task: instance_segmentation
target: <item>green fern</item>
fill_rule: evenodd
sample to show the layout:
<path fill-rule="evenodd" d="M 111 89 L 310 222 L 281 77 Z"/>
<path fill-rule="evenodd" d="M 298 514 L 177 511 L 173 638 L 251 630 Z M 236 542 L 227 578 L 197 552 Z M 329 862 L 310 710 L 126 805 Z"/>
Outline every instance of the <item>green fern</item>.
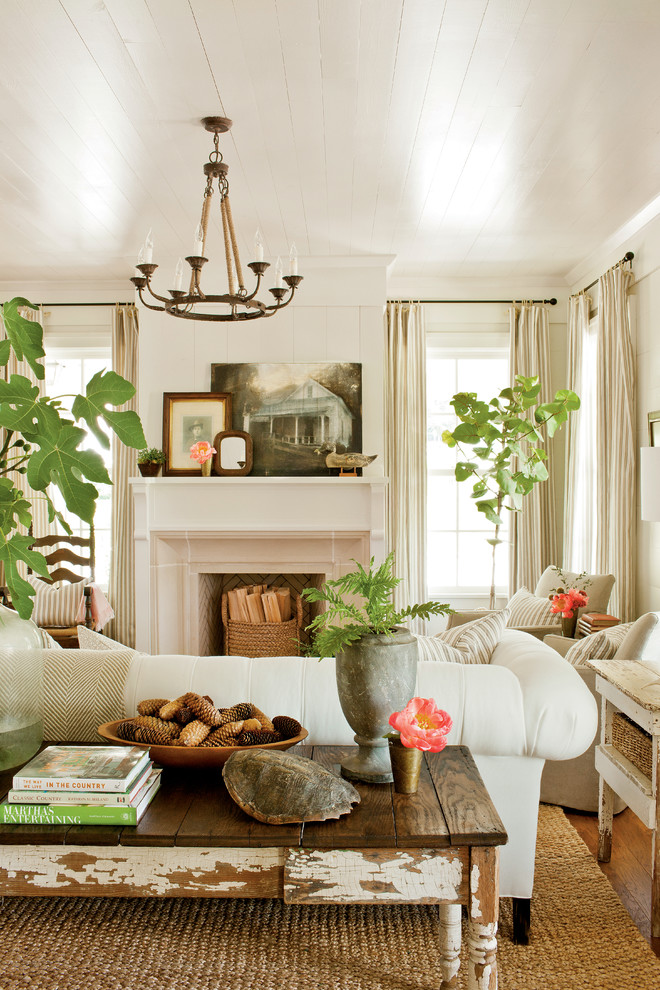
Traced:
<path fill-rule="evenodd" d="M 393 605 L 393 593 L 401 579 L 395 577 L 393 572 L 394 554 L 390 553 L 382 564 L 375 568 L 372 556 L 367 571 L 357 560 L 355 570 L 337 579 L 327 581 L 322 588 L 306 588 L 301 596 L 311 603 L 324 603 L 326 607 L 307 627 L 319 658 L 334 656 L 344 648 L 369 634 L 392 635 L 398 625 L 406 618 L 420 618 L 427 621 L 433 614 L 448 614 L 453 611 L 446 603 L 430 602 L 408 606 L 398 612 Z M 346 599 L 360 597 L 361 603 Z"/>

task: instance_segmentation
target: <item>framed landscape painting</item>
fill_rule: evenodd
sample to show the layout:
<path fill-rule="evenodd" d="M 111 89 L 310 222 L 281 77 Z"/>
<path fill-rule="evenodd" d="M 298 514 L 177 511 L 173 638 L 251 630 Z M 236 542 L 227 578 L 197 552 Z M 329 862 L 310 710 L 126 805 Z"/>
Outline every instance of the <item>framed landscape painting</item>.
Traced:
<path fill-rule="evenodd" d="M 190 447 L 199 440 L 207 440 L 211 445 L 216 434 L 229 428 L 231 421 L 231 396 L 225 393 L 163 393 L 163 451 L 166 458 L 162 474 L 173 476 L 195 475 L 200 473 L 199 465 L 190 457 Z"/>
<path fill-rule="evenodd" d="M 270 364 L 211 364 L 211 387 L 213 392 L 230 393 L 232 397 L 232 429 L 248 432 L 253 438 L 253 476 L 288 476 L 329 475 L 334 473 L 325 464 L 326 454 L 333 450 L 339 453 L 362 451 L 362 398 L 361 363 Z"/>

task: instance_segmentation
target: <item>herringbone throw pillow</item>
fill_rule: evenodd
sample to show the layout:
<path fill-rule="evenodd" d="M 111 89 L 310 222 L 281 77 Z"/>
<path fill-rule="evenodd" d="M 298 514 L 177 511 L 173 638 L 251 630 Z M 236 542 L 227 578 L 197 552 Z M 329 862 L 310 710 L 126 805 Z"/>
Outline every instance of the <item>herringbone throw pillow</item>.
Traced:
<path fill-rule="evenodd" d="M 96 650 L 70 649 L 43 651 L 44 670 L 43 699 L 44 738 L 50 741 L 99 742 L 97 729 L 100 724 L 125 717 L 124 686 L 135 651 L 125 648 L 121 650 L 101 652 Z"/>

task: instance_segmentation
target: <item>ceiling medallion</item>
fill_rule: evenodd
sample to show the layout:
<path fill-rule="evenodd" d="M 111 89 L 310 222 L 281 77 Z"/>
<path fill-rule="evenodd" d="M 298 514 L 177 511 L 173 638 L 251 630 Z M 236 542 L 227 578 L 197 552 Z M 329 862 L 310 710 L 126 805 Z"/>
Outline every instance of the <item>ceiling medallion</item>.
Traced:
<path fill-rule="evenodd" d="M 270 265 L 263 260 L 263 244 L 258 230 L 255 239 L 256 260 L 247 264 L 256 277 L 256 285 L 250 294 L 246 288 L 234 228 L 228 192 L 228 167 L 218 149 L 219 135 L 232 127 L 232 120 L 222 117 L 208 117 L 201 119 L 205 129 L 214 134 L 214 148 L 203 168 L 206 177 L 201 220 L 195 232 L 194 252 L 186 258 L 191 270 L 189 289 L 183 290 L 184 265 L 181 257 L 175 269 L 174 288 L 168 290 L 170 298 L 157 294 L 151 287 L 152 276 L 159 265 L 152 263 L 153 246 L 150 232 L 138 258 L 135 276 L 130 279 L 138 290 L 141 302 L 148 308 L 185 319 L 204 321 L 225 321 L 248 320 L 272 316 L 289 304 L 302 278 L 297 272 L 297 256 L 293 245 L 290 254 L 290 273 L 283 276 L 281 259 L 277 259 L 275 270 L 275 284 L 269 291 L 275 300 L 272 304 L 260 301 L 257 296 L 263 276 Z M 221 294 L 205 294 L 201 287 L 201 271 L 207 260 L 205 252 L 214 178 L 219 191 L 228 286 L 228 292 Z M 195 312 L 196 304 L 224 304 L 231 307 L 229 313 Z M 144 289 L 162 305 L 155 305 L 144 298 Z"/>

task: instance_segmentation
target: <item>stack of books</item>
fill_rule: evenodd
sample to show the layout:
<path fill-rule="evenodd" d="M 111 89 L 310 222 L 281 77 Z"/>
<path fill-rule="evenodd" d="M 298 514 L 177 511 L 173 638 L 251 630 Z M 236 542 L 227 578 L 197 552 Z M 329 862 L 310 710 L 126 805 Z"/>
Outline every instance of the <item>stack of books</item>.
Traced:
<path fill-rule="evenodd" d="M 22 768 L 13 778 L 13 786 L 0 806 L 0 821 L 9 824 L 98 825 L 136 825 L 160 787 L 160 769 L 154 769 L 147 750 L 130 746 L 69 746 L 48 746 Z"/>
<path fill-rule="evenodd" d="M 576 634 L 578 638 L 603 630 L 616 625 L 620 623 L 620 619 L 612 615 L 601 613 L 584 613 L 578 620 L 576 630 Z"/>

